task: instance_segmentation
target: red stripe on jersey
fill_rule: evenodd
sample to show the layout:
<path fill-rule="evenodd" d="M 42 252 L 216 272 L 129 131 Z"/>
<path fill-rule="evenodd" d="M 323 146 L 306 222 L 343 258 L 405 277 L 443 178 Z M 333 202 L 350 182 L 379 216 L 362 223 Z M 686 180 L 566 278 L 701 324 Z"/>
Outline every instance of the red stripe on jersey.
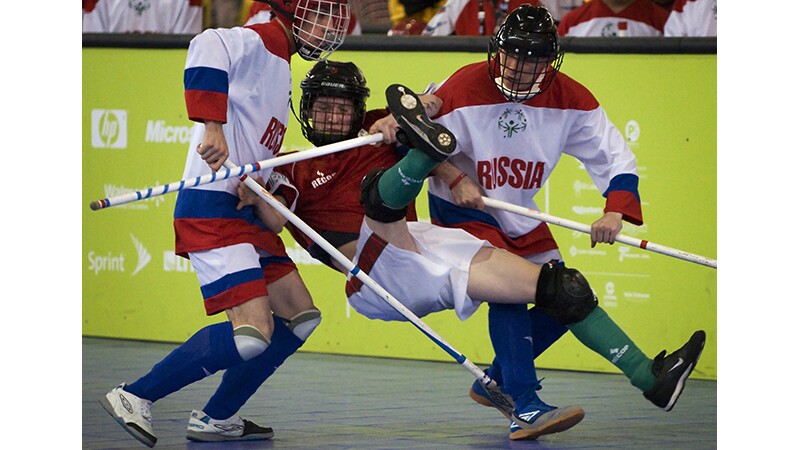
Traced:
<path fill-rule="evenodd" d="M 202 122 L 205 120 L 211 120 L 223 123 L 227 123 L 227 105 L 228 95 L 216 92 L 195 90 L 186 90 L 184 93 L 187 110 L 188 118 L 193 121 Z"/>
<path fill-rule="evenodd" d="M 188 257 L 188 252 L 206 250 L 244 243 L 249 243 L 260 249 L 264 250 L 275 256 L 283 257 L 288 256 L 280 236 L 272 232 L 238 219 L 230 219 L 214 218 L 212 219 L 175 219 L 173 223 L 176 239 L 175 253 L 180 256 Z"/>
<path fill-rule="evenodd" d="M 204 299 L 204 307 L 208 316 L 216 314 L 225 310 L 244 303 L 255 298 L 268 295 L 267 283 L 262 279 L 258 279 L 235 286 L 219 294 Z"/>
<path fill-rule="evenodd" d="M 375 263 L 385 248 L 389 244 L 384 239 L 373 233 L 372 233 L 366 241 L 358 259 L 358 268 L 366 274 L 369 274 Z M 349 297 L 353 294 L 359 291 L 364 283 L 353 275 L 346 283 L 346 296 Z"/>
<path fill-rule="evenodd" d="M 613 191 L 609 192 L 604 212 L 618 212 L 623 214 L 623 220 L 638 226 L 643 224 L 643 216 L 641 208 L 641 204 L 634 194 L 628 191 L 621 190 L 619 191 Z"/>
<path fill-rule="evenodd" d="M 87 13 L 88 13 L 92 12 L 95 8 L 99 0 L 82 0 L 83 5 L 83 11 Z"/>
<path fill-rule="evenodd" d="M 269 52 L 283 59 L 288 63 L 290 62 L 290 56 L 289 41 L 284 30 L 278 21 L 269 21 L 271 22 L 254 24 L 246 27 L 254 30 L 261 38 L 264 45 Z"/>
<path fill-rule="evenodd" d="M 533 230 L 526 234 L 513 239 L 501 230 L 483 222 L 463 222 L 455 226 L 451 226 L 451 228 L 460 228 L 468 232 L 477 238 L 486 240 L 496 247 L 505 249 L 519 256 L 525 256 L 540 253 L 558 248 L 558 247 L 547 224 L 543 222 Z M 437 221 L 432 220 L 435 225 L 447 226 Z"/>
<path fill-rule="evenodd" d="M 462 107 L 502 104 L 510 102 L 502 94 L 488 74 L 486 61 L 468 65 L 458 70 L 433 93 L 444 101 L 436 117 L 444 115 Z M 548 89 L 544 92 L 522 103 L 527 106 L 536 107 L 590 111 L 599 107 L 599 103 L 591 92 L 581 84 L 563 73 L 559 72 Z"/>

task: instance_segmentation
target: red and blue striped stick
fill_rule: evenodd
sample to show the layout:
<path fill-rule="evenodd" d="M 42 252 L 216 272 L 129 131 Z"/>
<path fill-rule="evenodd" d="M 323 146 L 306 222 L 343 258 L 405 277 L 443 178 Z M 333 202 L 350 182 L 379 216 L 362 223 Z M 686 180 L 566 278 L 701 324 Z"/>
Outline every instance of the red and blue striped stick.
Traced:
<path fill-rule="evenodd" d="M 498 209 L 503 210 L 539 220 L 545 222 L 589 234 L 591 234 L 591 227 L 588 225 L 553 216 L 542 212 L 519 206 L 486 197 L 482 197 L 485 205 L 491 207 Z M 615 241 L 655 252 L 687 261 L 707 266 L 717 269 L 717 261 L 706 257 L 642 240 L 620 234 L 615 237 Z"/>
<path fill-rule="evenodd" d="M 369 144 L 378 143 L 384 139 L 381 133 L 359 137 L 274 158 L 245 165 L 228 168 L 191 179 L 186 179 L 160 186 L 153 187 L 112 197 L 92 201 L 89 206 L 93 210 L 98 210 L 158 196 L 173 192 L 235 177 L 240 177 L 246 174 L 261 170 L 315 157 L 337 152 Z"/>

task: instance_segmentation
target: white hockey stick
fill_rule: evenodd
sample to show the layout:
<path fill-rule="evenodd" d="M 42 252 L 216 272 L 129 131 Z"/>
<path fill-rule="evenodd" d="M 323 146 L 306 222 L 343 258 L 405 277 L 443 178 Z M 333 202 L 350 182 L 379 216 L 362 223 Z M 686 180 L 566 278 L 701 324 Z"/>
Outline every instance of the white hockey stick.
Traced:
<path fill-rule="evenodd" d="M 486 197 L 482 197 L 485 205 L 498 209 L 503 210 L 549 223 L 585 233 L 591 234 L 591 226 L 554 216 L 538 211 L 490 198 Z M 615 240 L 619 242 L 647 250 L 714 268 L 718 268 L 716 260 L 657 244 L 627 236 L 618 233 Z"/>
<path fill-rule="evenodd" d="M 383 138 L 381 133 L 355 138 L 335 143 L 265 160 L 239 167 L 233 166 L 220 171 L 208 174 L 191 179 L 187 179 L 159 186 L 119 195 L 114 197 L 95 200 L 90 203 L 91 210 L 97 210 L 145 199 L 189 188 L 227 179 L 232 176 L 239 177 L 245 174 L 302 160 L 350 149 L 364 145 L 380 142 Z"/>
<path fill-rule="evenodd" d="M 239 178 L 252 190 L 289 221 L 321 247 L 344 268 L 383 298 L 383 300 L 401 314 L 435 343 L 464 367 L 477 379 L 481 381 L 487 393 L 510 414 L 513 408 L 497 386 L 496 382 L 481 370 L 473 363 L 449 344 L 432 329 L 359 268 L 343 254 L 291 211 L 251 177 L 244 175 Z M 224 167 L 235 168 L 235 164 L 227 160 Z"/>

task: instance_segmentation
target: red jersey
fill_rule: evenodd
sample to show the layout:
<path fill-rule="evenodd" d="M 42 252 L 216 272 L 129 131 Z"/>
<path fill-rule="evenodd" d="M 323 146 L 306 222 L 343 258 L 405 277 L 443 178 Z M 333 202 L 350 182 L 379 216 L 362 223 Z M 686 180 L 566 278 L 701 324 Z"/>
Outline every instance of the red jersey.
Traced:
<path fill-rule="evenodd" d="M 332 244 L 337 247 L 346 242 L 357 240 L 364 214 L 364 209 L 360 202 L 360 188 L 362 179 L 373 169 L 391 167 L 402 158 L 395 146 L 381 143 L 377 145 L 366 145 L 281 166 L 275 167 L 270 182 L 270 190 L 286 199 L 289 209 Z M 312 241 L 290 223 L 286 223 L 287 228 L 298 243 L 307 250 L 313 245 Z M 364 129 L 368 129 L 375 121 L 389 114 L 388 109 L 368 111 L 365 116 Z M 407 220 L 417 220 L 413 202 L 408 208 Z M 345 240 L 327 239 L 330 235 L 337 235 Z"/>

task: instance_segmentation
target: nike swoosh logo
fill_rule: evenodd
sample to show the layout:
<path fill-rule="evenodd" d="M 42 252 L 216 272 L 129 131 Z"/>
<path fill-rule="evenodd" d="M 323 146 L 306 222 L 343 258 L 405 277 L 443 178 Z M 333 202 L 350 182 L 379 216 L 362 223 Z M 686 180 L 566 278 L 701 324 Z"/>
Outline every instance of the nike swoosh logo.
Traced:
<path fill-rule="evenodd" d="M 668 370 L 668 372 L 670 372 L 677 368 L 681 366 L 684 362 L 683 358 L 679 357 L 678 360 L 678 361 L 673 367 Z"/>

